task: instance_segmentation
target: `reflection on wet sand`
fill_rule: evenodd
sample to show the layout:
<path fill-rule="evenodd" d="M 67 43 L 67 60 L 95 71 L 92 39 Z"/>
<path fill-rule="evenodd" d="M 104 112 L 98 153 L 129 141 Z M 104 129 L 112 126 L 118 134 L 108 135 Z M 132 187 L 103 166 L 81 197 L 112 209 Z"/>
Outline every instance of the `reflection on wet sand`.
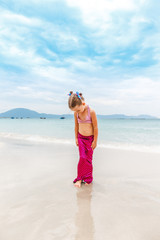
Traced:
<path fill-rule="evenodd" d="M 94 224 L 93 219 L 91 213 L 91 207 L 92 189 L 93 188 L 92 184 L 86 186 L 82 184 L 82 187 L 79 189 L 77 189 L 77 203 L 78 211 L 76 214 L 75 220 L 76 230 L 77 228 L 76 233 L 75 240 L 82 240 L 80 239 L 87 240 L 93 240 L 94 238 Z"/>

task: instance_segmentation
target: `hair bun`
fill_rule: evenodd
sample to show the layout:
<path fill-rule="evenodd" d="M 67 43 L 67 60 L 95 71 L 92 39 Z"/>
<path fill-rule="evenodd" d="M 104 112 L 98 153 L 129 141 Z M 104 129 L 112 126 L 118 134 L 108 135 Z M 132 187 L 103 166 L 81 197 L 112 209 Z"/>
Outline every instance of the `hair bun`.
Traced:
<path fill-rule="evenodd" d="M 82 98 L 82 93 L 80 93 L 79 94 Z"/>

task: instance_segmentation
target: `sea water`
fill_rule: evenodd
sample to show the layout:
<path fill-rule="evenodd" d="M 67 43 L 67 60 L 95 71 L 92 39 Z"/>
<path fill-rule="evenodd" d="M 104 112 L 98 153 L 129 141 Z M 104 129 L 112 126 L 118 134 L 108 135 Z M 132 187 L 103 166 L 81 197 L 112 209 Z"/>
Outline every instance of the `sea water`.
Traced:
<path fill-rule="evenodd" d="M 144 151 L 155 152 L 160 152 L 160 119 L 102 119 L 99 117 L 97 117 L 98 121 L 98 128 L 99 132 L 98 137 L 98 147 L 105 148 L 113 148 L 120 149 Z M 58 119 L 36 119 L 27 118 L 20 119 L 0 118 L 0 138 L 9 138 L 25 140 L 39 142 L 50 143 L 75 144 L 74 129 L 74 118 Z"/>

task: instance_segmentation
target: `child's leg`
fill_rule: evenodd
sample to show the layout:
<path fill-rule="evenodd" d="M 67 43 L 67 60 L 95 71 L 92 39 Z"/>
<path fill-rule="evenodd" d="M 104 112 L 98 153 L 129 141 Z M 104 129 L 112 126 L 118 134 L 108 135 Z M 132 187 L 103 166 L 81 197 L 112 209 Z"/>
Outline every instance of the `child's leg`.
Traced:
<path fill-rule="evenodd" d="M 81 135 L 78 139 L 79 147 L 79 152 L 80 156 L 79 161 L 77 168 L 77 174 L 78 172 L 77 178 L 72 182 L 76 183 L 77 181 L 84 180 L 84 182 L 88 183 L 88 184 L 92 182 L 93 178 L 92 174 L 93 170 L 92 161 L 93 149 L 92 151 L 91 145 L 93 140 L 93 136 L 86 137 Z"/>

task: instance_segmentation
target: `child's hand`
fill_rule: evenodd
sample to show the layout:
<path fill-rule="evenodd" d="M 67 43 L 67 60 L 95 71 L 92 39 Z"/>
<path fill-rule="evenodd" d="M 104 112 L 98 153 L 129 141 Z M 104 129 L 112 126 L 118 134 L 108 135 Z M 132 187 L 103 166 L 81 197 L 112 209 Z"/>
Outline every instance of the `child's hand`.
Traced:
<path fill-rule="evenodd" d="M 93 141 L 91 147 L 93 151 L 95 149 L 97 145 L 97 142 L 95 141 Z"/>
<path fill-rule="evenodd" d="M 75 139 L 76 143 L 76 146 L 80 146 L 78 144 L 78 138 Z"/>

